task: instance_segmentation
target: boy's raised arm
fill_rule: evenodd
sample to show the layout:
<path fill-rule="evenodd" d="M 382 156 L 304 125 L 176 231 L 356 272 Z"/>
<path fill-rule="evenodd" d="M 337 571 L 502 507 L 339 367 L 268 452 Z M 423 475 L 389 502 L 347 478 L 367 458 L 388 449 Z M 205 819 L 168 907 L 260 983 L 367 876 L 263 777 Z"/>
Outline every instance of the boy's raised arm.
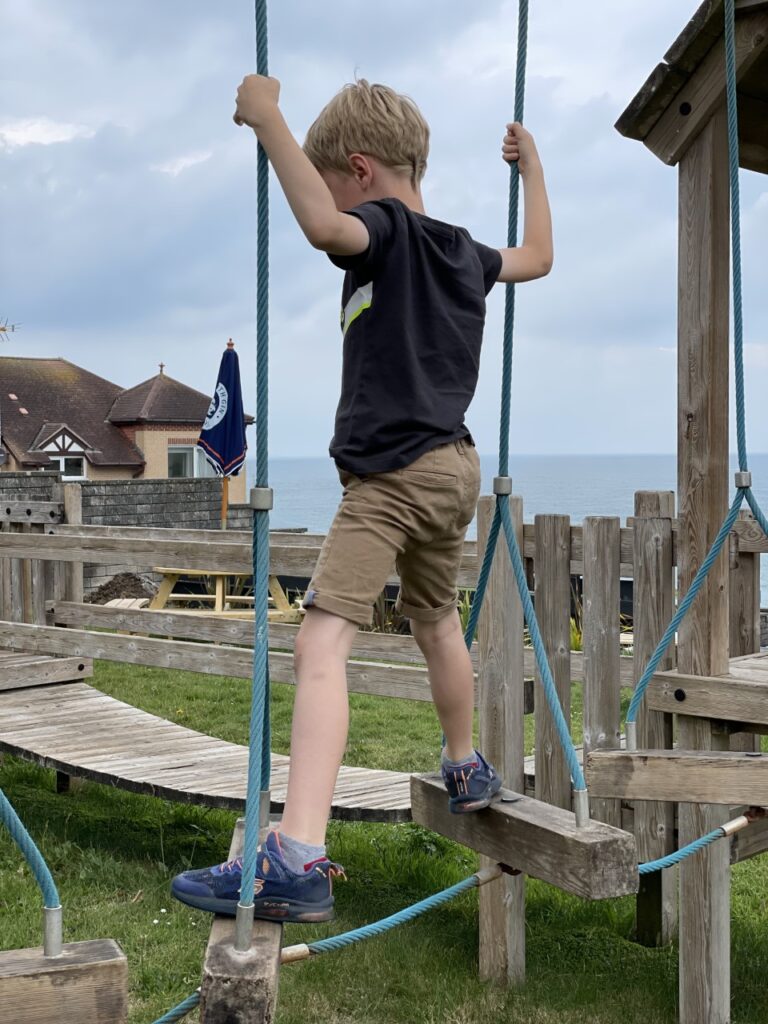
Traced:
<path fill-rule="evenodd" d="M 278 105 L 280 84 L 275 78 L 249 74 L 238 89 L 234 120 L 237 125 L 250 125 L 265 149 L 296 220 L 312 246 L 334 255 L 354 255 L 365 251 L 369 244 L 368 230 L 359 218 L 338 211 L 328 188 L 320 175 L 296 141 L 286 123 Z"/>
<path fill-rule="evenodd" d="M 517 248 L 501 248 L 502 266 L 498 280 L 505 283 L 529 281 L 549 274 L 553 260 L 553 250 L 551 218 L 542 165 L 532 136 L 518 123 L 508 124 L 502 147 L 503 159 L 507 162 L 517 162 L 524 187 L 524 229 L 522 243 Z"/>

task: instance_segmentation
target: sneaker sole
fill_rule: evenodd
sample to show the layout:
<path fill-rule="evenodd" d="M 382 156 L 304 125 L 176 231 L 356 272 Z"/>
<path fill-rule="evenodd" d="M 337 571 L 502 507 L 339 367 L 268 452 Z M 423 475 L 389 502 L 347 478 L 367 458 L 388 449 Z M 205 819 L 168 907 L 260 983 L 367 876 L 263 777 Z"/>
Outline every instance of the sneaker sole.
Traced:
<path fill-rule="evenodd" d="M 489 806 L 501 788 L 501 779 L 497 778 L 491 782 L 481 796 L 473 797 L 462 796 L 458 797 L 453 797 L 449 799 L 449 811 L 453 814 L 459 814 L 472 813 L 485 808 Z"/>
<path fill-rule="evenodd" d="M 294 923 L 318 923 L 333 920 L 335 915 L 333 901 L 327 904 L 305 903 L 287 900 L 255 900 L 254 905 L 254 915 L 255 919 Z M 237 912 L 237 902 L 214 897 L 194 896 L 171 889 L 172 895 L 181 902 L 193 908 L 220 915 L 235 917 Z"/>

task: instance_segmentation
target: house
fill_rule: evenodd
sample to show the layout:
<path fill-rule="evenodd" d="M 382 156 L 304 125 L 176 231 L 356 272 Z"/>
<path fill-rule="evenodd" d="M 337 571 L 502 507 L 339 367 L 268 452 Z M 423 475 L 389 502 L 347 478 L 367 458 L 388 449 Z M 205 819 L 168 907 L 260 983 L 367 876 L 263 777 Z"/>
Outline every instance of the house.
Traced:
<path fill-rule="evenodd" d="M 210 476 L 215 475 L 196 444 L 211 398 L 165 374 L 163 363 L 157 375 L 127 390 L 62 358 L 1 357 L 0 362 L 0 453 L 0 471 L 28 471 L 58 470 L 65 480 L 151 479 Z M 230 502 L 242 504 L 246 499 L 244 472 L 231 481 Z"/>

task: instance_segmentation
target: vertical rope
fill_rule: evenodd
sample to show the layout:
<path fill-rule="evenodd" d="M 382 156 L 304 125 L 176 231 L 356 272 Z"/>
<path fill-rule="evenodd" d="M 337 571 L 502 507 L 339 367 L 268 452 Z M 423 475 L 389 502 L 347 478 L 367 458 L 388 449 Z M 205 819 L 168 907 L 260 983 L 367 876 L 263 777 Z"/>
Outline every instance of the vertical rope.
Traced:
<path fill-rule="evenodd" d="M 242 877 L 242 904 L 246 906 L 252 904 L 254 886 L 260 814 L 260 793 L 270 786 L 270 743 L 268 640 L 269 518 L 269 511 L 254 512 L 253 537 L 254 606 L 255 623 L 253 677 L 249 739 L 249 760 Z M 259 142 L 257 164 L 257 258 L 256 459 L 256 488 L 268 487 L 269 262 L 268 158 L 263 146 Z M 268 75 L 267 0 L 255 0 L 256 48 L 257 74 Z"/>
<path fill-rule="evenodd" d="M 506 284 L 503 341 L 502 383 L 499 446 L 499 476 L 507 476 L 509 468 L 509 440 L 511 413 L 511 393 L 515 300 L 515 284 Z M 516 74 L 514 110 L 514 120 L 522 123 L 524 114 L 528 24 L 528 0 L 520 0 L 518 19 L 517 65 Z M 517 162 L 510 164 L 508 223 L 508 247 L 517 246 L 520 174 Z"/>
<path fill-rule="evenodd" d="M 42 855 L 2 790 L 0 790 L 0 821 L 5 826 L 24 857 L 37 882 L 43 896 L 45 907 L 51 909 L 58 908 L 60 904 L 58 891 L 49 869 Z"/>

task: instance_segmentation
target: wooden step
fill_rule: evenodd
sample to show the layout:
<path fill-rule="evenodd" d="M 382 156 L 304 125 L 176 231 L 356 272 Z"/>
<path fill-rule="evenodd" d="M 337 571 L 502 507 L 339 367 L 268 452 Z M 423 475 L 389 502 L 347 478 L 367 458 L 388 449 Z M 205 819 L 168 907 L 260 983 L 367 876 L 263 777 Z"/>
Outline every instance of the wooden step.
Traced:
<path fill-rule="evenodd" d="M 411 793 L 413 819 L 420 824 L 481 853 L 504 865 L 555 885 L 564 890 L 589 899 L 605 899 L 636 893 L 639 885 L 636 845 L 633 835 L 597 821 L 578 829 L 573 812 L 503 789 L 497 800 L 487 809 L 471 814 L 450 814 L 445 788 L 439 775 L 412 776 Z"/>
<path fill-rule="evenodd" d="M 768 756 L 748 752 L 717 751 L 641 750 L 637 751 L 595 751 L 587 755 L 585 776 L 591 796 L 645 800 L 759 806 L 768 806 Z"/>
<path fill-rule="evenodd" d="M 128 1009 L 128 976 L 126 956 L 114 940 L 102 939 L 64 944 L 62 956 L 45 958 L 42 947 L 0 952 L 0 1019 L 8 1024 L 126 1024 Z"/>

